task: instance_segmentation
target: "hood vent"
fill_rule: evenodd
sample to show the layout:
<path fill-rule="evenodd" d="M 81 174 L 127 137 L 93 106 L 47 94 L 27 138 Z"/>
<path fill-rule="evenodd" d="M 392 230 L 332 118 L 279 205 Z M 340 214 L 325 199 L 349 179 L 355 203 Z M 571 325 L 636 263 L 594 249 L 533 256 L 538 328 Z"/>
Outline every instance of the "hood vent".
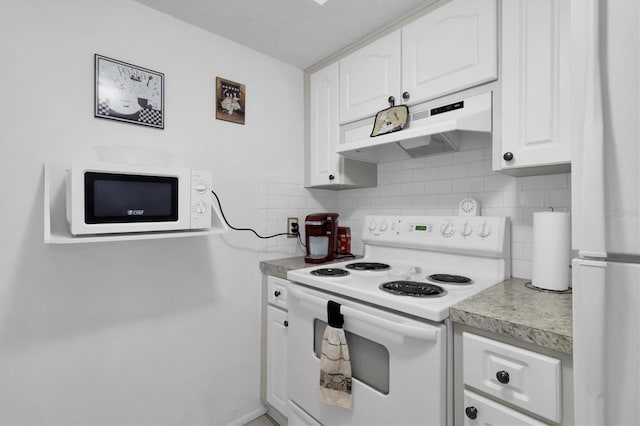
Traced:
<path fill-rule="evenodd" d="M 426 110 L 416 112 L 411 114 L 407 127 L 403 130 L 375 137 L 366 136 L 361 138 L 351 137 L 349 131 L 345 132 L 345 138 L 347 142 L 338 145 L 336 152 L 346 158 L 373 163 L 381 163 L 416 158 L 458 150 L 460 132 L 481 132 L 490 133 L 492 129 L 492 109 L 491 92 L 459 100 L 452 103 L 438 105 Z M 363 130 L 371 129 L 353 129 L 352 134 L 363 134 Z"/>

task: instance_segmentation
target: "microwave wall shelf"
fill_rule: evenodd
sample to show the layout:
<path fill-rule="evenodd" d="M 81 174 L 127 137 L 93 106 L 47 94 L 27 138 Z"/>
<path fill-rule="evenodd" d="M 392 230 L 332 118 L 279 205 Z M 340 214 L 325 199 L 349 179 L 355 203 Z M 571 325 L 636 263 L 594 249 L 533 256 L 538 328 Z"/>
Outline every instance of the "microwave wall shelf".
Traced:
<path fill-rule="evenodd" d="M 43 171 L 44 181 L 44 244 L 66 244 L 89 243 L 116 241 L 125 241 L 190 237 L 211 235 L 224 233 L 228 230 L 221 220 L 220 214 L 216 211 L 212 216 L 212 228 L 207 230 L 192 230 L 157 232 L 112 234 L 75 236 L 70 233 L 69 226 L 66 220 L 66 204 L 65 181 L 66 167 L 45 162 Z"/>

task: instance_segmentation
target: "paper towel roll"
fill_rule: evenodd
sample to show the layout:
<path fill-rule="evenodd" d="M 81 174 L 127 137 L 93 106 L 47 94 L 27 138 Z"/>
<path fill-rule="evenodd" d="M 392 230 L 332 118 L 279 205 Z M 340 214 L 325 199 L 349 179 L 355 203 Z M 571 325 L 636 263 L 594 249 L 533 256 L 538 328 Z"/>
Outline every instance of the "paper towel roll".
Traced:
<path fill-rule="evenodd" d="M 567 212 L 533 212 L 533 244 L 532 267 L 532 284 L 537 287 L 557 291 L 563 291 L 568 289 L 570 276 L 570 253 L 571 247 L 570 228 L 570 216 Z"/>

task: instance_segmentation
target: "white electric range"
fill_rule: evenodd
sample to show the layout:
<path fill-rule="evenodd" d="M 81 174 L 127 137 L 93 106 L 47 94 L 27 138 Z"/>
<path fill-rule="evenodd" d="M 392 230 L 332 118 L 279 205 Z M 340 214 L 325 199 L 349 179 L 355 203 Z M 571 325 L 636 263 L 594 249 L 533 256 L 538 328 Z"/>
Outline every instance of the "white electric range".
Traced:
<path fill-rule="evenodd" d="M 451 306 L 510 277 L 510 225 L 507 218 L 474 216 L 440 217 L 416 216 L 367 216 L 361 233 L 365 248 L 364 258 L 290 271 L 287 278 L 292 282 L 289 292 L 288 366 L 289 424 L 368 424 L 452 424 L 452 328 L 447 317 Z M 319 357 L 322 333 L 326 324 L 326 305 L 329 300 L 340 303 L 350 352 L 353 375 L 353 410 L 324 405 L 318 398 Z"/>

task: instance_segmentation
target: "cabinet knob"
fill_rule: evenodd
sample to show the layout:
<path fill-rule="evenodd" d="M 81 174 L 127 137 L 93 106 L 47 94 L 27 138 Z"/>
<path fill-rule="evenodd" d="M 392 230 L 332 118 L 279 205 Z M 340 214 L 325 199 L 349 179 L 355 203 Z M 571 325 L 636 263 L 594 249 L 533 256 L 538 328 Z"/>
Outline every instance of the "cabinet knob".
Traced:
<path fill-rule="evenodd" d="M 283 324 L 284 324 L 285 327 L 288 327 L 289 324 L 287 320 L 285 320 Z"/>
<path fill-rule="evenodd" d="M 334 180 L 335 178 L 336 177 L 332 174 L 331 174 L 328 176 L 329 180 Z"/>
<path fill-rule="evenodd" d="M 391 105 L 389 106 L 394 106 L 395 104 L 395 100 L 394 96 L 389 96 L 388 99 L 388 103 Z"/>
<path fill-rule="evenodd" d="M 469 406 L 471 407 L 466 407 L 465 412 L 466 416 L 471 419 L 473 420 L 477 418 L 477 414 L 478 414 L 477 408 L 473 406 Z"/>
<path fill-rule="evenodd" d="M 503 371 L 499 371 L 496 373 L 496 377 L 499 382 L 503 384 L 505 384 L 509 383 L 510 377 L 509 378 L 509 374 L 507 371 L 501 370 Z"/>
<path fill-rule="evenodd" d="M 514 156 L 512 152 L 506 152 L 505 154 L 504 152 L 503 158 L 505 161 L 509 161 L 513 160 Z"/>
<path fill-rule="evenodd" d="M 281 292 L 277 290 L 274 292 L 274 296 L 277 297 L 279 297 L 281 294 Z"/>
<path fill-rule="evenodd" d="M 410 96 L 409 92 L 406 92 L 406 91 L 402 94 L 402 98 L 405 100 L 409 100 Z"/>

